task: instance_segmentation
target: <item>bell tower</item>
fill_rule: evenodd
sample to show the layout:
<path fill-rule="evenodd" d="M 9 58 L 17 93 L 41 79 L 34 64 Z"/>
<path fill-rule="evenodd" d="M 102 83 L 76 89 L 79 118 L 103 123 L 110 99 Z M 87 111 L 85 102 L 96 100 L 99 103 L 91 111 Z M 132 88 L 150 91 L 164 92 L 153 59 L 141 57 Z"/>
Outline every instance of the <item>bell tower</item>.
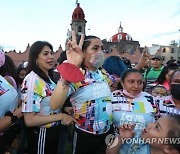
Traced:
<path fill-rule="evenodd" d="M 85 19 L 85 15 L 83 10 L 80 6 L 80 2 L 79 4 L 77 0 L 76 2 L 77 5 L 73 12 L 72 17 L 72 21 L 70 25 L 71 25 L 71 30 L 74 30 L 76 32 L 77 36 L 80 36 L 82 34 L 86 35 L 85 34 L 86 21 L 87 22 Z"/>

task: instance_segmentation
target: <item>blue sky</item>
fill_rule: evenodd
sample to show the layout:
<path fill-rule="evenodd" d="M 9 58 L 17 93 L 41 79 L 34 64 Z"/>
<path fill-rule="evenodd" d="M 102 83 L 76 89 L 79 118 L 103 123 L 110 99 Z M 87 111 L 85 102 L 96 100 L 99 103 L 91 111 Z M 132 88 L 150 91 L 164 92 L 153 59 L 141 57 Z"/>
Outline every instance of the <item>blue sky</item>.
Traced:
<path fill-rule="evenodd" d="M 169 45 L 170 41 L 174 40 L 179 44 L 180 36 L 180 0 L 106 0 L 79 0 L 80 6 L 84 11 L 87 22 L 86 25 L 86 29 L 91 29 L 87 31 L 87 35 L 95 35 L 103 39 L 105 38 L 109 40 L 111 36 L 118 32 L 118 28 L 121 21 L 124 32 L 130 34 L 134 41 L 139 41 L 142 48 L 144 45 L 151 46 L 152 44 Z M 28 43 L 31 45 L 34 42 L 38 40 L 45 40 L 50 42 L 54 47 L 56 51 L 61 43 L 64 50 L 64 43 L 66 38 L 67 30 L 70 29 L 70 25 L 73 11 L 76 6 L 76 0 L 4 0 L 0 0 L 0 45 L 4 47 L 4 50 L 16 49 L 16 51 L 24 51 Z"/>

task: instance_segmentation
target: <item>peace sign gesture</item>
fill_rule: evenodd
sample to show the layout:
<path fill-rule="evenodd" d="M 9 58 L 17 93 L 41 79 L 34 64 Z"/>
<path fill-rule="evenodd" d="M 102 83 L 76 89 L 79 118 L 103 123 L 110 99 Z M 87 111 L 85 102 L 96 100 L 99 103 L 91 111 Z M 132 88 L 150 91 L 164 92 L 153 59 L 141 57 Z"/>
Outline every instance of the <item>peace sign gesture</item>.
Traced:
<path fill-rule="evenodd" d="M 82 63 L 84 57 L 84 53 L 82 51 L 82 47 L 84 40 L 84 36 L 82 33 L 81 38 L 78 45 L 76 39 L 76 35 L 75 31 L 72 31 L 72 40 L 69 40 L 67 44 L 67 52 L 66 50 L 67 59 L 68 63 L 72 64 L 78 67 L 80 67 Z"/>

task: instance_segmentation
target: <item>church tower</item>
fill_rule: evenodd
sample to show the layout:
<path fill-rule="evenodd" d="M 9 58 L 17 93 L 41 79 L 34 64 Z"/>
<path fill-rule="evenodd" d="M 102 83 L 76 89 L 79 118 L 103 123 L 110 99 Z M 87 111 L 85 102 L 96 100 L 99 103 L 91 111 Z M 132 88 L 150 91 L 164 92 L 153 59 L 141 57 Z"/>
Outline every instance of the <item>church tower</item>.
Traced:
<path fill-rule="evenodd" d="M 83 9 L 81 8 L 79 3 L 77 1 L 77 6 L 74 10 L 72 16 L 72 21 L 70 25 L 71 25 L 71 30 L 74 30 L 79 37 L 81 34 L 85 34 L 85 29 L 87 20 L 86 22 L 85 17 L 85 15 Z"/>

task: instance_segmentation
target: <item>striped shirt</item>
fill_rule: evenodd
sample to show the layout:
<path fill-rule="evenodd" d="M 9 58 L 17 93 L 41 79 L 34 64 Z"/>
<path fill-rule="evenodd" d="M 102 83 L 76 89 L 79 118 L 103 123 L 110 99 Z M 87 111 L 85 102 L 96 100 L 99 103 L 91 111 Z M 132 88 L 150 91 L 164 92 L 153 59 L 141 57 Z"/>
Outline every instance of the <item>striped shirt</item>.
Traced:
<path fill-rule="evenodd" d="M 159 98 L 158 96 L 157 101 L 159 105 L 159 108 L 160 116 L 165 115 L 171 115 L 169 114 L 176 115 L 174 114 L 180 115 L 180 110 L 176 108 L 173 99 L 172 101 L 172 96 L 170 95 L 171 96 L 166 96 Z"/>
<path fill-rule="evenodd" d="M 113 121 L 114 125 L 118 127 L 124 123 L 136 124 L 135 130 L 140 131 L 144 129 L 148 123 L 155 121 L 155 116 L 157 111 L 157 107 L 155 103 L 154 102 L 154 98 L 149 94 L 145 92 L 141 92 L 136 98 L 132 99 L 130 99 L 125 96 L 122 91 L 119 90 L 112 93 L 112 99 L 111 97 L 113 108 Z"/>

